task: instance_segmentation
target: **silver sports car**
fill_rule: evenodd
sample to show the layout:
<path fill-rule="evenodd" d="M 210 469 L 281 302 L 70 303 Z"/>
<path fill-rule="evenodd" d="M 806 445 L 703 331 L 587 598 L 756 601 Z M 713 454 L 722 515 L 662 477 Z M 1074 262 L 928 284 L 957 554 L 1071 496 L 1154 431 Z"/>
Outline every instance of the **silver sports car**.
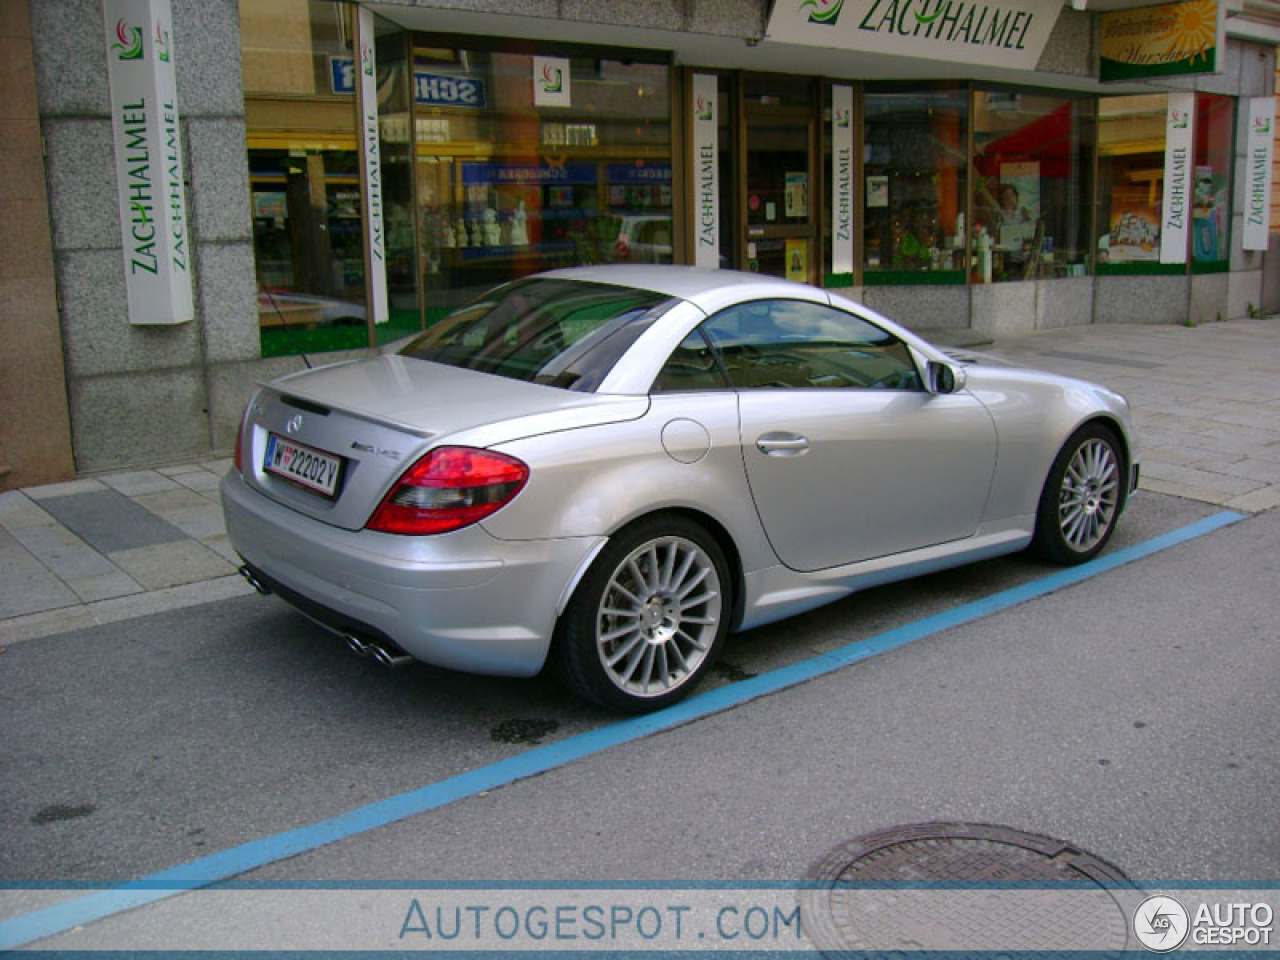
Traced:
<path fill-rule="evenodd" d="M 1137 454 L 1127 402 L 1104 387 L 1041 373 L 953 358 L 864 307 L 829 291 L 755 275 L 681 267 L 611 266 L 549 272 L 496 288 L 392 353 L 288 375 L 260 389 L 245 411 L 233 469 L 221 485 L 229 535 L 252 584 L 284 598 L 360 651 L 390 665 L 417 659 L 449 669 L 524 677 L 548 668 L 574 691 L 608 708 L 636 712 L 658 709 L 686 695 L 707 671 L 728 634 L 805 611 L 862 588 L 1030 547 L 1061 563 L 1086 562 L 1105 546 L 1137 480 Z"/>

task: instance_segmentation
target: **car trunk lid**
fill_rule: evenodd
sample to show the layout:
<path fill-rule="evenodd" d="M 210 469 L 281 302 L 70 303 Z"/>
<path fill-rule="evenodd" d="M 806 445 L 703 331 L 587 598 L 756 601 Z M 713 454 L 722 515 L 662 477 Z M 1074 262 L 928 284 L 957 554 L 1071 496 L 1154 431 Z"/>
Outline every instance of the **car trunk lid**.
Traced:
<path fill-rule="evenodd" d="M 382 356 L 307 371 L 276 381 L 260 390 L 247 414 L 242 445 L 245 482 L 259 492 L 308 516 L 347 529 L 361 529 L 397 478 L 427 450 L 447 442 L 483 446 L 554 430 L 634 419 L 647 409 L 647 398 L 606 396 L 568 391 L 400 356 Z"/>

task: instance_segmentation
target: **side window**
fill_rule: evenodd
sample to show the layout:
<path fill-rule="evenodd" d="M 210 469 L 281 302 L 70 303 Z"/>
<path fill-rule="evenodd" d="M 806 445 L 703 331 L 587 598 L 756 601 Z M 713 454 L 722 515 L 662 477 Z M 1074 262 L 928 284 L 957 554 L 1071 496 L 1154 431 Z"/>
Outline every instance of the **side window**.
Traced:
<path fill-rule="evenodd" d="M 699 330 L 695 328 L 672 353 L 656 379 L 653 388 L 654 392 L 672 392 L 726 388 L 727 384 L 712 348 Z"/>
<path fill-rule="evenodd" d="M 782 387 L 791 388 L 840 388 L 922 390 L 922 383 L 906 344 L 864 319 L 822 304 L 791 300 L 771 300 L 740 305 L 718 313 L 702 325 L 707 337 L 720 353 L 733 386 L 740 388 Z"/>

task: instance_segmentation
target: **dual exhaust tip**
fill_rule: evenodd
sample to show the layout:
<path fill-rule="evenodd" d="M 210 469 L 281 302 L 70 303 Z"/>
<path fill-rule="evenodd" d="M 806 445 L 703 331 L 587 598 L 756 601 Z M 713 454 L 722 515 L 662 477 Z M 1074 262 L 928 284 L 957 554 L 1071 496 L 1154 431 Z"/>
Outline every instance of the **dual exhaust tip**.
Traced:
<path fill-rule="evenodd" d="M 389 668 L 401 667 L 414 662 L 414 658 L 398 650 L 390 649 L 378 642 L 364 639 L 352 633 L 344 633 L 343 636 L 349 648 L 360 657 L 371 657 L 379 665 Z M 246 563 L 239 568 L 238 573 L 259 593 L 264 595 L 271 594 L 271 590 Z"/>
<path fill-rule="evenodd" d="M 343 636 L 349 648 L 358 655 L 364 657 L 372 657 L 379 665 L 389 668 L 397 668 L 413 662 L 415 658 L 400 652 L 393 652 L 381 644 L 366 640 L 353 634 L 348 633 Z"/>

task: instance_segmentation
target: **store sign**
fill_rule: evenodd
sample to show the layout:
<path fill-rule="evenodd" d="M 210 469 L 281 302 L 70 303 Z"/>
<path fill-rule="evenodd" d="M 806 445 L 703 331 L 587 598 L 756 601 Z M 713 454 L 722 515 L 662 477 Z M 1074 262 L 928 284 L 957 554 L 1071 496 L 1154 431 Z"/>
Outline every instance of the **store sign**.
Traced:
<path fill-rule="evenodd" d="M 1192 209 L 1193 144 L 1195 92 L 1177 92 L 1168 94 L 1160 250 L 1160 263 L 1185 263 L 1187 259 L 1187 247 L 1190 234 Z"/>
<path fill-rule="evenodd" d="M 662 163 L 632 163 L 610 163 L 606 167 L 607 178 L 610 183 L 627 184 L 663 184 L 670 185 L 672 181 L 672 169 L 670 164 Z"/>
<path fill-rule="evenodd" d="M 558 57 L 533 56 L 533 75 L 534 105 L 541 107 L 568 107 L 572 106 L 570 61 L 566 58 Z"/>
<path fill-rule="evenodd" d="M 359 83 L 359 103 L 361 114 L 361 145 L 364 169 L 364 211 L 367 273 L 366 281 L 374 324 L 383 324 L 389 321 L 386 273 L 386 243 L 383 213 L 383 184 L 380 153 L 380 137 L 373 15 L 366 5 L 358 7 Z"/>
<path fill-rule="evenodd" d="M 467 186 L 488 185 L 545 185 L 568 184 L 593 185 L 597 183 L 598 172 L 597 165 L 591 162 L 567 163 L 552 162 L 519 164 L 503 164 L 479 162 L 467 162 L 462 164 L 462 182 Z"/>
<path fill-rule="evenodd" d="M 1269 243 L 1273 154 L 1274 148 L 1275 100 L 1272 96 L 1249 99 L 1249 123 L 1246 165 L 1246 198 L 1242 248 L 1249 250 L 1267 250 Z"/>
<path fill-rule="evenodd" d="M 693 180 L 694 189 L 695 263 L 698 267 L 718 268 L 720 264 L 719 206 L 718 109 L 717 76 L 708 74 L 693 74 L 692 90 L 693 135 L 691 140 Z"/>
<path fill-rule="evenodd" d="M 1101 13 L 1100 23 L 1100 80 L 1105 81 L 1132 80 L 1166 76 L 1221 72 L 1225 42 L 1225 6 L 1214 0 L 1187 0 L 1180 2 Z"/>
<path fill-rule="evenodd" d="M 765 37 L 771 41 L 1030 70 L 1035 68 L 1063 5 L 1059 0 L 776 0 Z"/>
<path fill-rule="evenodd" d="M 831 240 L 832 272 L 836 274 L 852 274 L 854 267 L 853 221 L 854 143 L 852 124 L 853 106 L 853 88 L 847 85 L 833 85 L 831 89 L 832 101 L 831 132 L 832 153 L 831 158 L 832 207 L 831 214 L 832 233 Z"/>
<path fill-rule="evenodd" d="M 129 320 L 138 325 L 185 323 L 194 317 L 180 124 L 177 106 L 170 0 L 105 0 L 103 4 L 116 171 Z"/>
<path fill-rule="evenodd" d="M 473 77 L 450 74 L 438 74 L 421 71 L 415 71 L 413 88 L 415 104 L 436 107 L 460 107 L 482 109 L 487 108 L 487 95 L 484 81 Z M 355 92 L 355 70 L 353 57 L 329 56 L 329 63 L 331 90 L 335 95 L 349 95 Z"/>

